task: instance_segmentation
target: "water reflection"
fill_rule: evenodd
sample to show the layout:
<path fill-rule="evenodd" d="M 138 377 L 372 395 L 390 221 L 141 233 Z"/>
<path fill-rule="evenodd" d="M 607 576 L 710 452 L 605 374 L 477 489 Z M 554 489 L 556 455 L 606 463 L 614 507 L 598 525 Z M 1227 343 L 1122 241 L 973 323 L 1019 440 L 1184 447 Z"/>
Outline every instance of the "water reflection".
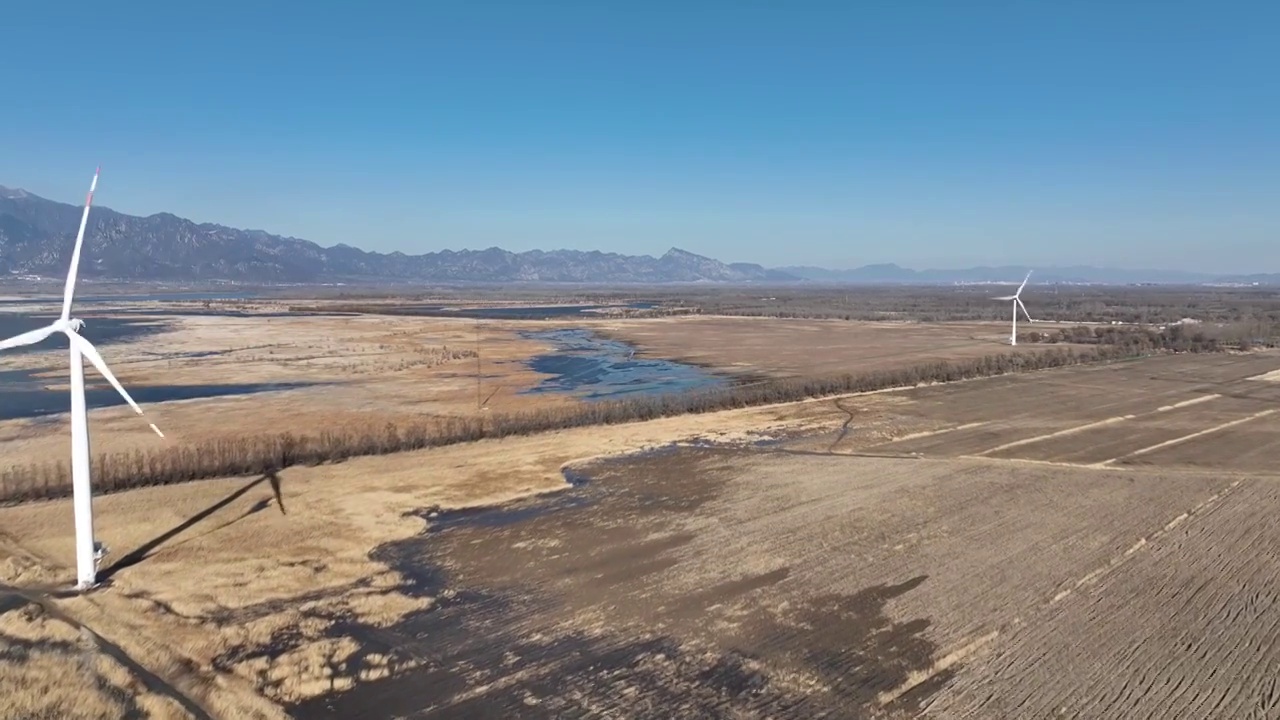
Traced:
<path fill-rule="evenodd" d="M 553 392 L 572 393 L 589 400 L 608 399 L 631 396 L 684 392 L 722 387 L 728 384 L 727 380 L 695 366 L 664 359 L 638 358 L 634 356 L 634 348 L 624 343 L 600 337 L 586 329 L 575 328 L 521 333 L 523 337 L 552 342 L 557 352 L 535 357 L 528 362 L 533 371 L 554 375 L 526 392 L 532 393 Z"/>
<path fill-rule="evenodd" d="M 36 370 L 6 368 L 0 370 L 0 420 L 26 419 L 66 413 L 71 409 L 68 389 L 46 389 L 49 384 L 66 385 L 69 369 L 64 354 L 58 354 L 45 368 Z M 288 383 L 241 383 L 225 384 L 128 386 L 129 392 L 140 405 L 170 401 L 249 394 L 306 387 L 313 383 L 292 382 Z M 88 317 L 81 334 L 99 347 L 133 340 L 165 329 L 167 324 L 152 320 L 109 317 Z M 86 400 L 89 410 L 126 404 L 123 399 L 86 363 Z M 0 340 L 47 325 L 53 320 L 53 316 L 15 316 L 0 314 Z M 59 333 L 35 345 L 0 351 L 0 368 L 5 368 L 6 358 L 15 354 L 68 348 L 67 338 Z M 50 371 L 49 377 L 41 378 L 35 374 Z M 109 353 L 105 353 L 109 365 L 112 361 Z"/>
<path fill-rule="evenodd" d="M 67 383 L 66 376 L 43 381 L 20 371 L 2 371 L 0 375 L 0 420 L 25 419 L 70 412 L 70 392 L 66 389 L 43 389 L 44 382 Z M 135 401 L 144 406 L 162 402 L 258 393 L 308 387 L 312 383 L 266 383 L 126 386 Z M 93 370 L 87 370 L 86 404 L 90 410 L 121 405 L 126 403 L 115 390 L 98 378 Z"/>

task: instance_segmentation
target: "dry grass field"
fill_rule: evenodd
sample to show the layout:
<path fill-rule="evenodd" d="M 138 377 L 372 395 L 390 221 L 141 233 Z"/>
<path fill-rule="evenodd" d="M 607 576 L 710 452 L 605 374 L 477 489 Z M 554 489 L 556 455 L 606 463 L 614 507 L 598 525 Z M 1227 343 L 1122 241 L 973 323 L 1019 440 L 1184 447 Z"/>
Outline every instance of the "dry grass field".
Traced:
<path fill-rule="evenodd" d="M 672 359 L 749 376 L 800 377 L 866 371 L 939 361 L 972 358 L 1009 351 L 1009 322 L 879 322 L 756 317 L 684 316 L 679 317 L 600 322 L 595 326 L 601 333 L 641 348 L 640 354 Z M 1044 322 L 1031 325 L 1019 324 L 1020 332 L 1029 329 L 1056 329 L 1067 325 Z M 1044 351 L 1049 345 L 1022 344 L 1018 349 L 1025 352 Z"/>
<path fill-rule="evenodd" d="M 523 339 L 511 328 L 489 323 L 476 323 L 450 319 L 367 317 L 250 317 L 158 315 L 153 318 L 168 325 L 167 330 L 127 343 L 102 346 L 103 355 L 126 387 L 133 390 L 150 385 L 202 385 L 256 383 L 313 383 L 310 387 L 149 404 L 143 409 L 167 433 L 166 441 L 153 436 L 126 406 L 91 411 L 94 452 L 116 452 L 152 449 L 197 438 L 234 437 L 287 430 L 316 433 L 324 429 L 412 422 L 429 416 L 477 414 L 476 347 L 480 348 L 481 397 L 492 409 L 543 407 L 570 401 L 554 394 L 519 395 L 546 377 L 525 367 L 524 360 L 547 349 L 546 344 Z M 67 418 L 0 421 L 0 439 L 7 461 L 18 463 L 65 452 Z M 40 369 L 50 389 L 66 388 L 66 362 L 62 352 L 48 351 L 5 358 L 6 368 Z M 90 381 L 105 384 L 90 370 Z"/>
<path fill-rule="evenodd" d="M 135 676 L 106 654 L 98 651 L 72 625 L 35 616 L 30 605 L 15 607 L 6 602 L 0 621 L 2 663 L 8 671 L 4 676 L 5 707 L 0 713 L 6 717 L 93 718 L 109 719 L 127 717 L 178 718 L 190 717 L 176 702 L 152 693 Z M 70 670 L 75 673 L 74 681 L 66 676 Z"/>
<path fill-rule="evenodd" d="M 23 588 L 99 639 L 91 646 L 56 645 L 18 595 L 0 592 L 0 686 L 49 687 L 11 648 L 46 651 L 52 668 L 98 663 L 104 704 L 142 687 L 154 717 L 396 717 L 516 716 L 525 717 L 1267 717 L 1276 716 L 1280 578 L 1275 557 L 1280 485 L 1267 460 L 1277 442 L 1280 354 L 1180 355 L 481 442 L 288 470 L 271 477 L 216 480 L 138 490 L 97 498 L 97 534 L 109 546 L 105 587 L 87 596 L 57 599 L 41 588 L 69 583 L 72 550 L 69 500 L 0 509 L 0 582 Z M 724 352 L 716 362 L 764 362 L 759 355 Z M 192 401 L 193 419 L 212 417 L 212 401 Z M 609 322 L 610 327 L 651 327 L 651 321 Z M 527 351 L 508 335 L 511 358 Z M 407 371 L 449 373 L 448 365 Z"/>

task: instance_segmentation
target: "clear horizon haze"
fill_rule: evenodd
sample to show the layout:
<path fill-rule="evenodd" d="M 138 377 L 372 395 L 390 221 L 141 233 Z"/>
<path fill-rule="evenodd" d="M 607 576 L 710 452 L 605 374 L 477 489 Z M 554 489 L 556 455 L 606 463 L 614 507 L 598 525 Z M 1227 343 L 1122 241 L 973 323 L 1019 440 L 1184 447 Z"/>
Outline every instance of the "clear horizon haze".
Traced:
<path fill-rule="evenodd" d="M 762 0 L 624 3 L 572 2 L 264 3 L 72 2 L 7 6 L 0 32 L 7 68 L 0 122 L 0 183 L 60 201 L 80 202 L 96 164 L 104 168 L 96 202 L 130 214 L 173 213 L 186 218 L 384 252 L 499 247 L 515 251 L 562 248 L 659 255 L 672 245 L 729 262 L 845 268 L 886 261 L 920 269 L 988 265 L 1090 265 L 1231 273 L 1280 271 L 1280 42 L 1280 5 L 1260 2 L 766 2 Z"/>

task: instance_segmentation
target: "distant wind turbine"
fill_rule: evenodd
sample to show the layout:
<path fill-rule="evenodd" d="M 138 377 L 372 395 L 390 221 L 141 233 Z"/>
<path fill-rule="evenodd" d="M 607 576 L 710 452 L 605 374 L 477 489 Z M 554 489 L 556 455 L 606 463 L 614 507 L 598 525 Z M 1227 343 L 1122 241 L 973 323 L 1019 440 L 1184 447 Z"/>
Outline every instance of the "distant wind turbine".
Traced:
<path fill-rule="evenodd" d="M 1019 308 L 1021 308 L 1029 323 L 1034 321 L 1027 311 L 1020 298 L 1021 293 L 1025 287 L 1033 271 L 1029 271 L 1016 292 L 1012 295 L 993 298 L 995 300 L 1013 302 L 1012 313 L 1011 346 L 1016 346 L 1016 326 Z"/>
<path fill-rule="evenodd" d="M 101 374 L 120 394 L 136 413 L 143 415 L 142 410 L 118 381 L 94 346 L 79 334 L 85 322 L 70 317 L 71 307 L 85 230 L 93 196 L 99 176 L 100 167 L 93 178 L 76 238 L 64 291 L 61 316 L 46 327 L 24 333 L 0 342 L 0 350 L 35 344 L 58 332 L 65 334 L 70 344 L 71 414 L 73 499 L 76 537 L 77 590 L 87 590 L 96 585 L 97 562 L 100 557 L 93 530 L 90 452 L 85 391 L 84 358 L 88 359 Z M 163 434 L 153 423 L 150 428 L 163 439 Z"/>

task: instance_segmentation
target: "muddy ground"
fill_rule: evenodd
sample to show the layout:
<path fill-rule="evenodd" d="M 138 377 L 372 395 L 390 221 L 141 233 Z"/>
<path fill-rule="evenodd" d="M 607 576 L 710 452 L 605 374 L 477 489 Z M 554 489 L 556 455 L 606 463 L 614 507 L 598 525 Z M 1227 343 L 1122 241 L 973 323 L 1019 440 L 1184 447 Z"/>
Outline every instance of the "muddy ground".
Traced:
<path fill-rule="evenodd" d="M 1277 714 L 1274 676 L 1280 668 L 1277 561 L 1280 480 L 1264 452 L 1280 435 L 1273 404 L 1280 355 L 1175 356 L 472 444 L 282 472 L 277 481 L 224 480 L 134 491 L 98 499 L 100 534 L 113 549 L 109 588 L 64 604 L 70 613 L 144 667 L 178 667 L 158 674 L 177 689 L 192 677 L 218 679 L 217 692 L 182 694 L 204 708 L 233 706 L 249 688 L 298 717 L 992 717 L 1271 717 Z M 0 510 L 0 528 L 39 566 L 30 575 L 45 583 L 70 567 L 69 506 L 59 501 Z"/>
<path fill-rule="evenodd" d="M 369 653 L 411 657 L 418 669 L 289 707 L 296 717 L 347 717 L 375 708 L 380 717 L 767 717 L 978 716 L 1171 717 L 1222 706 L 1228 718 L 1275 711 L 1269 683 L 1280 615 L 1269 602 L 1280 589 L 1273 564 L 1256 552 L 1280 539 L 1266 516 L 1280 499 L 1273 481 L 1244 481 L 1185 474 L 1165 475 L 1020 466 L 997 470 L 977 461 L 907 461 L 736 450 L 682 449 L 594 467 L 595 482 L 557 498 L 498 510 L 442 518 L 428 535 L 378 550 L 424 592 L 445 600 L 386 629 L 345 629 Z M 1236 541 L 1251 549 L 1252 558 L 1214 564 Z M 1214 682 L 1219 661 L 1236 672 Z M 1126 618 L 1095 617 L 1101 606 Z"/>

